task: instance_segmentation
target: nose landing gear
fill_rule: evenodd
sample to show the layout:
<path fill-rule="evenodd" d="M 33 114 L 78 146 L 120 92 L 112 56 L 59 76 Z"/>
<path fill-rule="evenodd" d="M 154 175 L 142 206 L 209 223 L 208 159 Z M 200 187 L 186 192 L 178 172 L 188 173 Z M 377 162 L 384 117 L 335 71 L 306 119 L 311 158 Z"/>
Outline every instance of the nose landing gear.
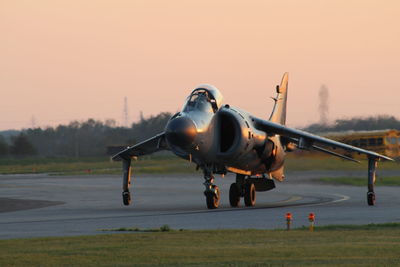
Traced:
<path fill-rule="evenodd" d="M 204 193 L 206 197 L 206 202 L 208 210 L 209 209 L 215 209 L 219 207 L 220 199 L 220 192 L 218 186 L 214 185 L 213 185 L 211 190 L 206 190 Z"/>
<path fill-rule="evenodd" d="M 220 192 L 219 187 L 213 184 L 214 180 L 214 178 L 211 172 L 206 170 L 204 170 L 204 176 L 205 180 L 204 184 L 206 188 L 204 192 L 205 197 L 206 195 L 206 200 L 207 208 L 210 209 L 215 209 L 219 207 L 220 201 Z"/>

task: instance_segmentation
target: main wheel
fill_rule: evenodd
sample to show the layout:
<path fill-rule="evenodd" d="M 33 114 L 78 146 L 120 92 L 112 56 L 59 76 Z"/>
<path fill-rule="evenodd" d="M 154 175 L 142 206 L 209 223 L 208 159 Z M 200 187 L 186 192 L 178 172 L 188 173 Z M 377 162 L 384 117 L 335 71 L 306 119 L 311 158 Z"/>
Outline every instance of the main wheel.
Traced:
<path fill-rule="evenodd" d="M 122 194 L 123 200 L 123 204 L 126 205 L 130 205 L 131 201 L 131 196 L 129 191 L 124 191 Z"/>
<path fill-rule="evenodd" d="M 369 206 L 371 206 L 375 205 L 375 193 L 373 192 L 368 192 L 367 195 L 367 201 Z"/>
<path fill-rule="evenodd" d="M 246 206 L 255 206 L 256 200 L 256 194 L 255 185 L 252 183 L 245 183 L 245 188 L 244 201 Z"/>
<path fill-rule="evenodd" d="M 214 209 L 218 208 L 220 201 L 220 192 L 218 186 L 214 186 L 213 188 L 215 192 L 215 193 L 210 191 L 206 193 L 206 198 L 207 208 L 210 209 Z"/>
<path fill-rule="evenodd" d="M 230 187 L 229 194 L 229 199 L 231 207 L 238 207 L 240 202 L 240 192 L 238 187 L 236 183 L 232 183 Z"/>

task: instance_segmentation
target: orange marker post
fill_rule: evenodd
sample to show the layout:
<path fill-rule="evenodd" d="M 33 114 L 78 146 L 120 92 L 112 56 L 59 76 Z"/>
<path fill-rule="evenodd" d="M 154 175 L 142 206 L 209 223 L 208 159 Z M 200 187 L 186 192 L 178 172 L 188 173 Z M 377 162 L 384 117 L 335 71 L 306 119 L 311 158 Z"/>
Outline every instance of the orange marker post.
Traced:
<path fill-rule="evenodd" d="M 314 213 L 310 213 L 308 218 L 310 223 L 310 228 L 309 228 L 311 232 L 314 231 L 314 225 L 315 217 Z"/>
<path fill-rule="evenodd" d="M 290 229 L 292 218 L 292 214 L 290 213 L 286 213 L 287 230 L 288 232 Z"/>

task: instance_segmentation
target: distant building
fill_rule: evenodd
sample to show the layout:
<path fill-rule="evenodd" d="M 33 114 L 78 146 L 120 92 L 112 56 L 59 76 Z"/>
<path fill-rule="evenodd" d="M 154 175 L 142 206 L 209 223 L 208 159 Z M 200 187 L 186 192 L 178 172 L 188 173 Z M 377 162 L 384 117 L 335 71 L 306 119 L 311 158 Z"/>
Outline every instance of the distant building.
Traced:
<path fill-rule="evenodd" d="M 344 143 L 361 148 L 373 151 L 394 158 L 400 157 L 400 131 L 393 129 L 388 129 L 386 130 L 360 131 L 354 131 L 332 132 L 324 133 L 323 136 Z M 352 152 L 351 156 L 356 156 Z"/>

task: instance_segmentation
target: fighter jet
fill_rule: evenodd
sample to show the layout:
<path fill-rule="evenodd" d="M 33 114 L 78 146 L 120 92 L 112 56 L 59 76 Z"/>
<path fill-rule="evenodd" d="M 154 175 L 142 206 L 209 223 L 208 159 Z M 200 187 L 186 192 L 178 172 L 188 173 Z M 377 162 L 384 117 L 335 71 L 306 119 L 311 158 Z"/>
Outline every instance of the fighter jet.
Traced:
<path fill-rule="evenodd" d="M 231 184 L 229 192 L 229 202 L 232 207 L 238 207 L 243 197 L 245 206 L 254 206 L 256 202 L 256 191 L 267 191 L 275 188 L 275 180 L 284 181 L 284 162 L 286 154 L 296 149 L 309 150 L 316 150 L 351 161 L 357 161 L 344 154 L 348 151 L 366 155 L 368 159 L 368 184 L 367 201 L 368 205 L 375 205 L 374 185 L 377 162 L 381 160 L 394 160 L 386 156 L 319 136 L 303 131 L 285 126 L 288 88 L 288 73 L 284 73 L 281 84 L 276 87 L 276 95 L 273 99 L 275 103 L 271 114 L 268 120 L 256 117 L 241 109 L 223 103 L 223 96 L 216 87 L 206 84 L 199 85 L 189 95 L 181 111 L 172 116 L 168 122 L 163 132 L 145 141 L 125 149 L 114 156 L 113 160 L 122 160 L 123 170 L 123 191 L 122 196 L 124 205 L 128 205 L 132 202 L 129 188 L 131 184 L 131 165 L 132 159 L 162 150 L 170 150 L 177 156 L 192 162 L 203 172 L 206 204 L 209 209 L 217 209 L 220 202 L 220 190 L 214 183 L 214 174 L 224 175 L 229 172 L 236 174 L 236 181 Z M 338 153 L 335 149 L 343 149 L 343 154 Z"/>

